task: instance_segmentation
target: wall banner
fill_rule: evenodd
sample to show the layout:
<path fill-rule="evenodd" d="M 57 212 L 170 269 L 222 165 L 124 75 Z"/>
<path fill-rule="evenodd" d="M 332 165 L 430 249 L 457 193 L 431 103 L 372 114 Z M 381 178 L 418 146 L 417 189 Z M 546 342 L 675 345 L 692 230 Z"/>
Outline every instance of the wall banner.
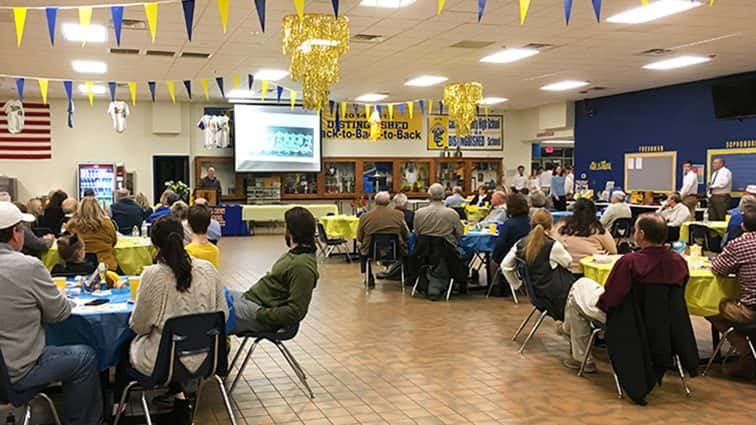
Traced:
<path fill-rule="evenodd" d="M 443 115 L 431 115 L 428 119 L 428 141 L 427 146 L 428 150 L 442 150 L 448 147 L 449 150 L 455 150 L 459 145 L 462 150 L 491 151 L 501 151 L 503 148 L 503 115 L 490 115 L 486 117 L 477 117 L 472 124 L 472 135 L 462 138 L 458 138 L 455 134 L 455 128 L 454 121 Z"/>
<path fill-rule="evenodd" d="M 334 115 L 327 110 L 322 111 L 322 138 L 327 141 L 342 140 L 368 140 L 370 133 L 370 126 L 364 110 L 360 110 L 356 113 L 350 108 L 344 115 L 337 118 L 335 114 L 343 113 L 334 108 Z M 407 142 L 420 141 L 423 137 L 423 118 L 421 113 L 415 113 L 411 119 L 407 110 L 401 113 L 397 110 L 393 110 L 393 120 L 385 107 L 381 116 L 381 134 L 377 139 L 385 141 Z"/>

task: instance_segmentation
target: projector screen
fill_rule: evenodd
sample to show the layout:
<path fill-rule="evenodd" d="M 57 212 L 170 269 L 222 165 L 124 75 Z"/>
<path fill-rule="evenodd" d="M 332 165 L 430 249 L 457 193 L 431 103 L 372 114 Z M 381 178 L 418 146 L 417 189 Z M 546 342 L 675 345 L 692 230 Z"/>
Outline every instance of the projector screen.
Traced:
<path fill-rule="evenodd" d="M 236 104 L 234 108 L 235 141 L 234 146 L 236 172 L 321 172 L 321 121 L 318 113 L 298 108 L 292 110 L 288 107 Z"/>

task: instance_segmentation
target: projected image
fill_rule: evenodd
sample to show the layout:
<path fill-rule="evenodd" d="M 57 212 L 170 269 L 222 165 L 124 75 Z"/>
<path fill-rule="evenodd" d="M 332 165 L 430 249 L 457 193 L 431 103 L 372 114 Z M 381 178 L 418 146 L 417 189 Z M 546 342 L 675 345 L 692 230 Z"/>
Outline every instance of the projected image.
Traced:
<path fill-rule="evenodd" d="M 258 155 L 275 157 L 280 158 L 312 158 L 314 149 L 313 128 L 289 127 L 276 127 L 267 127 L 265 136 L 266 138 L 265 142 L 258 146 L 259 148 L 255 153 Z"/>

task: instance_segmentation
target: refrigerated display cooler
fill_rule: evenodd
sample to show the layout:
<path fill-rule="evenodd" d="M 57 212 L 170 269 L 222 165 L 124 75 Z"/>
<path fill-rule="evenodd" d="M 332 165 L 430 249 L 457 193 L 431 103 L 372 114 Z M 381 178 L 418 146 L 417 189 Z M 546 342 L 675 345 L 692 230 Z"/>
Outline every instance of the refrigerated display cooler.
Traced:
<path fill-rule="evenodd" d="M 114 163 L 79 163 L 77 169 L 77 192 L 80 199 L 84 197 L 84 193 L 87 189 L 91 189 L 94 193 L 96 198 L 101 205 L 106 207 L 113 203 L 116 181 L 116 169 Z"/>

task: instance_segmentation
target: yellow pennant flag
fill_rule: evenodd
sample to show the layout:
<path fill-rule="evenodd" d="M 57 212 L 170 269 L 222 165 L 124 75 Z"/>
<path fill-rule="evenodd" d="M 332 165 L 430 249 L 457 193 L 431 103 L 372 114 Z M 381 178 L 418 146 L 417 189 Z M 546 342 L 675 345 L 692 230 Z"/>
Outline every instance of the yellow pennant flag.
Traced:
<path fill-rule="evenodd" d="M 440 15 L 445 5 L 445 0 L 438 0 L 437 11 L 437 15 Z"/>
<path fill-rule="evenodd" d="M 346 113 L 347 103 L 345 102 L 341 102 L 341 116 L 342 120 L 346 118 Z"/>
<path fill-rule="evenodd" d="M 295 7 L 298 15 L 301 21 L 303 19 L 304 9 L 304 0 L 294 0 Z"/>
<path fill-rule="evenodd" d="M 227 27 L 229 7 L 229 0 L 217 0 L 217 4 L 221 20 L 224 35 L 227 31 Z"/>
<path fill-rule="evenodd" d="M 522 24 L 524 24 L 531 0 L 519 0 L 520 18 L 521 25 Z"/>
<path fill-rule="evenodd" d="M 261 101 L 265 102 L 266 93 L 267 95 L 268 85 L 268 80 L 263 80 L 261 84 Z"/>
<path fill-rule="evenodd" d="M 176 101 L 175 96 L 175 86 L 174 81 L 170 80 L 169 80 L 165 82 L 171 99 L 174 105 Z"/>
<path fill-rule="evenodd" d="M 48 79 L 39 79 L 38 82 L 42 99 L 43 100 L 43 104 L 47 104 L 48 83 Z"/>
<path fill-rule="evenodd" d="M 714 4 L 714 0 L 710 0 L 710 6 L 713 6 Z"/>
<path fill-rule="evenodd" d="M 407 103 L 409 116 L 411 118 L 413 118 L 414 114 L 414 101 L 411 101 Z"/>
<path fill-rule="evenodd" d="M 233 88 L 234 89 L 238 89 L 240 84 L 240 79 L 239 75 L 234 74 L 233 76 L 232 74 Z"/>
<path fill-rule="evenodd" d="M 91 81 L 85 81 L 85 85 L 87 90 L 87 94 L 90 105 L 91 106 L 93 106 L 94 95 L 93 90 L 93 82 Z"/>
<path fill-rule="evenodd" d="M 158 14 L 158 2 L 152 2 L 150 3 L 145 3 L 144 6 L 146 16 L 151 36 L 151 39 L 153 43 L 155 42 L 157 26 Z"/>
<path fill-rule="evenodd" d="M 86 46 L 86 41 L 88 29 L 92 19 L 93 11 L 93 7 L 79 7 L 78 10 L 79 23 L 82 30 L 83 39 L 82 40 L 82 47 Z"/>
<path fill-rule="evenodd" d="M 370 105 L 368 104 L 366 104 L 364 105 L 365 109 L 366 119 L 370 120 Z"/>
<path fill-rule="evenodd" d="M 428 115 L 430 115 L 432 114 L 433 106 L 433 101 L 432 99 L 428 99 L 427 104 L 428 102 Z"/>
<path fill-rule="evenodd" d="M 208 83 L 207 79 L 200 79 L 200 83 L 204 96 L 206 100 L 209 100 L 209 94 Z"/>
<path fill-rule="evenodd" d="M 392 120 L 393 120 L 393 104 L 389 104 L 388 107 L 389 119 Z"/>
<path fill-rule="evenodd" d="M 297 91 L 293 90 L 289 90 L 290 94 L 290 108 L 293 110 L 295 106 L 296 102 Z"/>
<path fill-rule="evenodd" d="M 130 96 L 132 101 L 132 105 L 135 105 L 136 101 L 136 95 L 137 83 L 135 82 L 129 82 L 127 83 L 130 94 Z"/>
<path fill-rule="evenodd" d="M 487 118 L 489 114 L 489 109 L 488 105 L 484 105 L 484 114 Z"/>
<path fill-rule="evenodd" d="M 641 2 L 643 6 L 647 6 L 649 4 L 649 0 L 641 0 Z"/>
<path fill-rule="evenodd" d="M 17 39 L 17 47 L 20 47 L 22 41 L 25 24 L 27 12 L 27 7 L 13 7 L 13 13 L 15 24 Z"/>

